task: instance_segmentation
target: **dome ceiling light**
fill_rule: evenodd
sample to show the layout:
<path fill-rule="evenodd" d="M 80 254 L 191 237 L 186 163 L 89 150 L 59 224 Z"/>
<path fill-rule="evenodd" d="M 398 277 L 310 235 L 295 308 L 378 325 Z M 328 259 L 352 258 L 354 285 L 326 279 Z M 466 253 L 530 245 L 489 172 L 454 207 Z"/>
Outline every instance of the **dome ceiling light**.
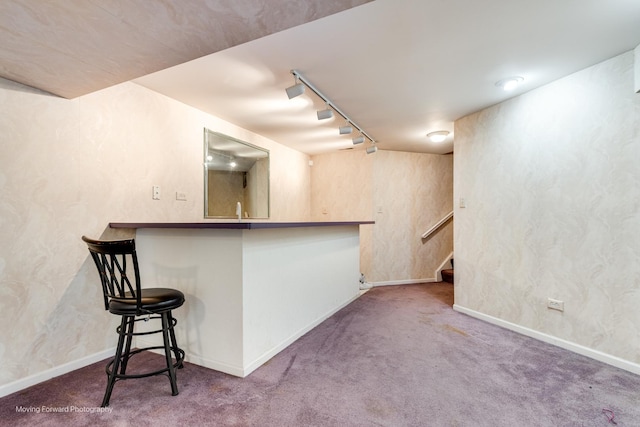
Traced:
<path fill-rule="evenodd" d="M 518 87 L 524 80 L 524 78 L 519 76 L 513 76 L 501 80 L 495 83 L 496 86 L 501 88 L 506 91 L 511 91 Z"/>
<path fill-rule="evenodd" d="M 436 143 L 440 143 L 444 141 L 450 133 L 449 131 L 442 130 L 440 131 L 436 131 L 428 133 L 427 136 L 429 138 L 431 142 Z"/>

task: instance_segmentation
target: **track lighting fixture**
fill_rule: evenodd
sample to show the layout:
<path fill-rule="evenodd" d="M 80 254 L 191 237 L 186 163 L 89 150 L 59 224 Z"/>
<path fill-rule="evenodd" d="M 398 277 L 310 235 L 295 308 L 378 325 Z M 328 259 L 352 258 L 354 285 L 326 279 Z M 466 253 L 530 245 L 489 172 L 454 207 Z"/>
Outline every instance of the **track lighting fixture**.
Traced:
<path fill-rule="evenodd" d="M 353 127 L 348 124 L 347 124 L 344 126 L 339 127 L 339 134 L 343 135 L 345 134 L 349 134 L 353 132 Z"/>
<path fill-rule="evenodd" d="M 296 84 L 286 89 L 287 95 L 291 99 L 304 93 L 305 86 L 313 92 L 327 104 L 327 109 L 317 111 L 317 116 L 318 120 L 322 120 L 332 118 L 334 111 L 340 115 L 347 123 L 343 126 L 339 127 L 339 133 L 342 135 L 353 133 L 354 128 L 361 134 L 357 137 L 353 137 L 352 142 L 356 145 L 364 142 L 366 138 L 370 140 L 373 145 L 376 141 L 372 137 L 356 124 L 344 113 L 324 95 L 296 70 L 291 70 L 291 74 L 295 77 Z M 367 151 L 370 154 L 376 151 L 377 147 L 373 146 L 368 148 Z M 373 147 L 373 151 L 369 151 Z"/>
<path fill-rule="evenodd" d="M 371 154 L 376 153 L 378 149 L 377 146 L 373 145 L 369 147 L 367 147 L 366 152 L 367 154 Z"/>
<path fill-rule="evenodd" d="M 449 131 L 443 131 L 437 131 L 428 133 L 427 136 L 433 143 L 440 143 L 444 141 L 449 134 Z"/>
<path fill-rule="evenodd" d="M 305 91 L 305 85 L 302 83 L 298 81 L 298 77 L 296 76 L 295 75 L 295 80 L 296 84 L 285 89 L 289 99 L 302 95 Z"/>
<path fill-rule="evenodd" d="M 322 120 L 332 118 L 333 116 L 333 110 L 330 109 L 328 104 L 327 103 L 327 108 L 323 110 L 318 110 L 317 112 L 317 116 L 318 120 Z"/>

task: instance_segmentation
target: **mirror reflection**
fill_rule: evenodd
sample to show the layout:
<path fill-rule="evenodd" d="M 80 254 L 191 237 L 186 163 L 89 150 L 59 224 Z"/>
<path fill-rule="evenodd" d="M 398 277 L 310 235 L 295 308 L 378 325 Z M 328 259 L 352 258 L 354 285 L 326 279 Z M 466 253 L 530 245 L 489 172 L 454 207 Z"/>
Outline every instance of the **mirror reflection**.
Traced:
<path fill-rule="evenodd" d="M 205 217 L 212 218 L 269 218 L 269 151 L 220 133 L 205 129 L 204 136 L 205 206 Z"/>

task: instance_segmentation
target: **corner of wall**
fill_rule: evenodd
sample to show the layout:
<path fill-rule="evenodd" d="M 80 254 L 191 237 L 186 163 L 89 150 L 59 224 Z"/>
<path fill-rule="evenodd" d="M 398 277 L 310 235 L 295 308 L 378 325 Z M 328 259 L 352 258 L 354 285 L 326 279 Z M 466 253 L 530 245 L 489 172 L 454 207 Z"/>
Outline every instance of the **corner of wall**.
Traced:
<path fill-rule="evenodd" d="M 634 53 L 634 88 L 636 93 L 640 93 L 640 45 L 639 45 L 635 48 Z"/>

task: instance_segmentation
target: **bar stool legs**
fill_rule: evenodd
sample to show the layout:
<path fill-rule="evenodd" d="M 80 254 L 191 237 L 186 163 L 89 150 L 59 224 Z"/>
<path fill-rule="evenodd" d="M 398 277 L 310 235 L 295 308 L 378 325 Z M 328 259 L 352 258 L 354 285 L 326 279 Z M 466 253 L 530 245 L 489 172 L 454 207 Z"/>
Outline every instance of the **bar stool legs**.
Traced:
<path fill-rule="evenodd" d="M 183 350 L 178 347 L 175 335 L 174 327 L 177 322 L 172 316 L 170 311 L 165 311 L 156 316 L 137 319 L 133 316 L 122 316 L 121 324 L 117 329 L 119 336 L 115 357 L 105 366 L 108 379 L 107 386 L 102 403 L 102 407 L 108 406 L 115 383 L 120 380 L 134 378 L 141 378 L 161 374 L 167 375 L 170 381 L 172 394 L 174 396 L 179 394 L 176 376 L 176 369 L 182 368 L 185 354 Z M 156 371 L 137 374 L 126 374 L 127 365 L 131 357 L 144 351 L 153 349 L 164 350 L 166 366 Z M 131 350 L 133 336 L 154 334 L 161 332 L 163 337 L 163 346 L 148 347 Z M 150 319 L 161 319 L 162 329 L 147 332 L 134 332 L 135 322 Z"/>
<path fill-rule="evenodd" d="M 127 335 L 126 333 L 129 329 L 129 320 L 130 316 L 122 316 L 121 323 L 117 329 L 119 336 L 115 357 L 106 367 L 106 371 L 108 378 L 107 388 L 106 389 L 101 406 L 106 407 L 108 406 L 111 394 L 117 378 L 117 374 L 122 359 L 124 342 Z M 125 363 L 122 364 L 126 370 L 126 364 L 128 360 L 128 351 Z M 130 345 L 130 339 L 127 339 L 127 344 Z"/>
<path fill-rule="evenodd" d="M 163 329 L 162 329 L 166 361 L 172 390 L 172 395 L 178 395 L 179 392 L 177 387 L 176 376 L 175 368 L 172 359 L 172 355 L 170 341 L 169 332 L 173 328 L 169 326 L 170 324 L 167 313 L 163 313 L 161 317 L 162 321 Z"/>

